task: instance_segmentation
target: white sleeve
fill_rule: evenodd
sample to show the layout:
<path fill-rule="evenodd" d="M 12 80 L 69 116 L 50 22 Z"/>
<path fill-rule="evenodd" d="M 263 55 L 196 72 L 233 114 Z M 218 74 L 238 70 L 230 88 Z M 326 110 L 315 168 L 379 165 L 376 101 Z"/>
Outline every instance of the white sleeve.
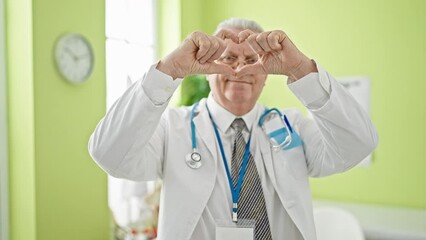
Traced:
<path fill-rule="evenodd" d="M 330 89 L 325 90 L 319 80 L 319 73 L 310 73 L 304 77 L 292 83 L 288 84 L 288 86 L 292 92 L 296 95 L 303 104 L 305 106 L 312 109 L 320 108 L 322 106 L 329 100 L 330 96 Z M 328 79 L 324 80 L 328 82 Z"/>
<path fill-rule="evenodd" d="M 351 95 L 328 73 L 323 68 L 317 64 L 318 73 L 309 75 L 289 85 L 291 90 L 308 109 L 313 114 L 313 119 L 304 118 L 300 117 L 296 122 L 296 130 L 300 135 L 303 140 L 308 169 L 311 176 L 324 176 L 344 171 L 353 167 L 361 161 L 376 148 L 378 141 L 378 136 L 375 128 L 368 115 Z"/>
<path fill-rule="evenodd" d="M 116 101 L 96 127 L 90 138 L 88 148 L 90 154 L 99 166 L 112 176 L 119 178 L 124 178 L 137 181 L 154 180 L 162 175 L 162 164 L 164 152 L 164 137 L 167 123 L 162 116 L 167 107 L 170 98 L 182 79 L 177 79 L 173 81 L 171 77 L 157 70 L 155 63 L 146 74 L 144 78 L 136 82 L 126 90 L 124 94 Z"/>
<path fill-rule="evenodd" d="M 153 103 L 157 105 L 161 105 L 169 101 L 172 96 L 174 92 L 180 84 L 183 79 L 179 78 L 173 80 L 172 77 L 156 69 L 157 64 L 153 64 L 150 68 L 142 82 L 142 86 L 145 92 L 149 98 Z"/>

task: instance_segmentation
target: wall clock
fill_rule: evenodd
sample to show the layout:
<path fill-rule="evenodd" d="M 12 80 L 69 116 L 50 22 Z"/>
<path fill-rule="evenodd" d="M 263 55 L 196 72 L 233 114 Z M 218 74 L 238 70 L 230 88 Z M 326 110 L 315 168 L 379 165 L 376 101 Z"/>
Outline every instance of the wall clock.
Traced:
<path fill-rule="evenodd" d="M 68 81 L 72 83 L 77 84 L 85 82 L 89 77 L 93 69 L 94 61 L 94 57 L 93 53 L 92 48 L 89 41 L 83 36 L 79 34 L 65 34 L 59 38 L 56 44 L 55 51 L 55 61 L 58 69 L 62 76 Z"/>

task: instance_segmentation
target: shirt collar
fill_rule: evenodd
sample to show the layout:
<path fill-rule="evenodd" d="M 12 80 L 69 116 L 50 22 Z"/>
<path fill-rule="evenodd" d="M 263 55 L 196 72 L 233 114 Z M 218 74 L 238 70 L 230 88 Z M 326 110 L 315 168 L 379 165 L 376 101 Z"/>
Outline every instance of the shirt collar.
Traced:
<path fill-rule="evenodd" d="M 251 111 L 242 116 L 236 116 L 232 113 L 227 110 L 215 101 L 211 93 L 208 97 L 207 101 L 207 105 L 214 120 L 216 124 L 221 132 L 227 132 L 235 118 L 239 117 L 243 119 L 246 125 L 248 132 L 252 127 L 253 125 L 256 120 L 257 114 L 257 110 L 259 107 L 257 102 Z"/>

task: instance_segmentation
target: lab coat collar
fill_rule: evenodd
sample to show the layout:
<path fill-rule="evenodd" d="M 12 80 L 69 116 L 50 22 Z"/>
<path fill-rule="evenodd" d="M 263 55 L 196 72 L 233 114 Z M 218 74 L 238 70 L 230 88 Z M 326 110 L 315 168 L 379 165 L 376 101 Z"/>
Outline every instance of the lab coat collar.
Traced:
<path fill-rule="evenodd" d="M 242 116 L 237 116 L 227 110 L 219 104 L 216 101 L 210 93 L 207 100 L 208 106 L 212 116 L 216 124 L 221 132 L 225 133 L 230 130 L 231 125 L 235 118 L 242 118 L 246 124 L 247 130 L 252 129 L 254 123 L 256 124 L 258 117 L 258 111 L 260 106 L 257 102 L 252 110 Z"/>

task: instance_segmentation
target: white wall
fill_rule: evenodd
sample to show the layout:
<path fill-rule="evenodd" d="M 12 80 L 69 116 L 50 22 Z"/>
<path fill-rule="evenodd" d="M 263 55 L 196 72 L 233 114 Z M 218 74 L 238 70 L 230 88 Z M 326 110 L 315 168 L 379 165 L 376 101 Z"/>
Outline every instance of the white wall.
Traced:
<path fill-rule="evenodd" d="M 7 115 L 6 88 L 6 81 L 5 40 L 5 15 L 4 0 L 0 0 L 0 240 L 9 240 L 9 217 L 8 184 L 8 164 L 7 162 L 8 156 L 7 149 L 8 151 L 7 136 Z"/>

